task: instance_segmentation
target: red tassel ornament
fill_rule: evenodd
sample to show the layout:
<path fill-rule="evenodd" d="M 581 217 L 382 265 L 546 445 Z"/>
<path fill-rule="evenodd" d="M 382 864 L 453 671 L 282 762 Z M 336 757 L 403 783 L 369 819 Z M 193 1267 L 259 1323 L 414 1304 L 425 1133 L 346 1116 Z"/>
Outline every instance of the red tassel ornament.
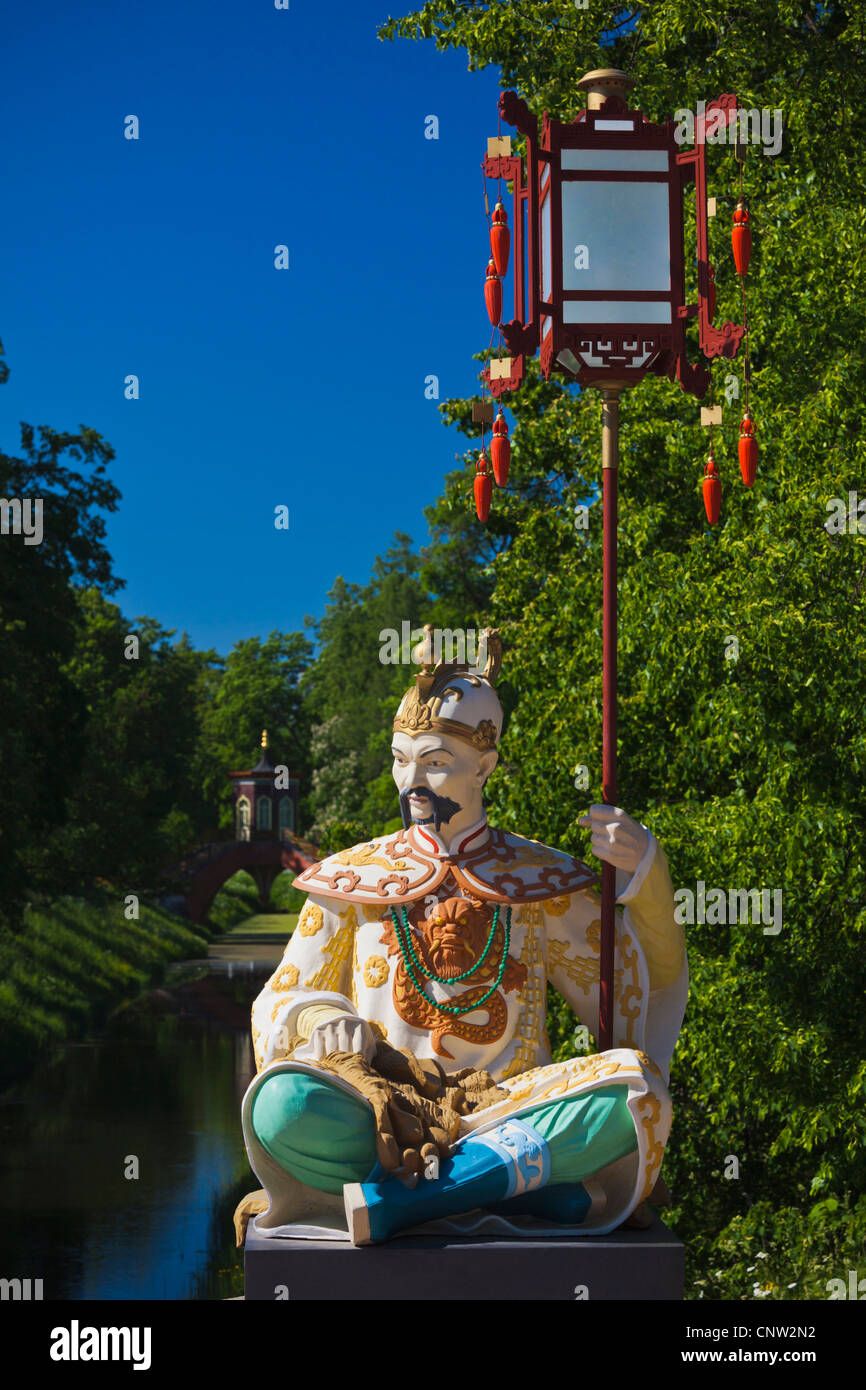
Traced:
<path fill-rule="evenodd" d="M 498 200 L 493 213 L 490 234 L 491 249 L 496 271 L 502 277 L 507 273 L 510 253 L 510 232 L 507 219 L 507 214 L 502 202 Z"/>
<path fill-rule="evenodd" d="M 748 487 L 752 486 L 755 480 L 758 455 L 758 443 L 754 434 L 754 428 L 751 417 L 747 410 L 742 422 L 738 447 L 740 467 L 744 484 Z"/>
<path fill-rule="evenodd" d="M 749 268 L 752 237 L 750 223 L 750 216 L 744 199 L 740 198 L 733 216 L 732 243 L 733 254 L 737 271 L 740 276 L 745 276 Z"/>
<path fill-rule="evenodd" d="M 489 471 L 489 464 L 485 450 L 483 448 L 476 463 L 476 475 L 474 481 L 474 490 L 476 509 L 479 520 L 483 523 L 487 521 L 491 503 L 493 484 Z"/>
<path fill-rule="evenodd" d="M 705 474 L 702 485 L 703 491 L 703 498 L 708 522 L 712 527 L 718 523 L 720 511 L 721 493 L 721 483 L 713 453 L 710 452 L 705 468 Z"/>
<path fill-rule="evenodd" d="M 493 434 L 490 451 L 495 481 L 499 487 L 504 487 L 507 482 L 510 463 L 510 443 L 507 424 L 500 409 L 493 425 Z"/>
<path fill-rule="evenodd" d="M 502 285 L 493 260 L 491 259 L 487 267 L 484 291 L 487 310 L 491 322 L 495 327 L 500 323 L 502 311 Z"/>

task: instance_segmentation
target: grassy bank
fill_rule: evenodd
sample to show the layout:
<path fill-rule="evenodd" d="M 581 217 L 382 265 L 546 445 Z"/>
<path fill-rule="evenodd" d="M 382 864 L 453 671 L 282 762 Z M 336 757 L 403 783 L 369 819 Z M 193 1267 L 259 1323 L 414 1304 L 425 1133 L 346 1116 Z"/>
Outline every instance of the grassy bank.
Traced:
<path fill-rule="evenodd" d="M 205 957 L 210 933 L 155 906 L 141 904 L 139 920 L 125 919 L 122 896 L 95 893 L 82 898 L 67 898 L 26 908 L 22 932 L 0 938 L 0 1088 L 24 1075 L 38 1058 L 64 1039 L 79 1036 L 91 1027 L 100 1025 L 117 1004 L 160 981 L 166 965 L 173 960 Z"/>
<path fill-rule="evenodd" d="M 114 1008 L 161 981 L 166 966 L 174 960 L 205 958 L 210 939 L 261 913 L 255 886 L 249 875 L 240 871 L 225 883 L 212 904 L 206 925 L 191 923 L 159 907 L 141 902 L 138 921 L 125 919 L 123 895 L 108 890 L 27 906 L 22 932 L 0 937 L 0 1089 L 21 1078 L 53 1046 L 103 1024 Z M 292 874 L 280 874 L 271 893 L 277 925 L 267 930 L 291 932 L 304 895 L 292 888 Z"/>

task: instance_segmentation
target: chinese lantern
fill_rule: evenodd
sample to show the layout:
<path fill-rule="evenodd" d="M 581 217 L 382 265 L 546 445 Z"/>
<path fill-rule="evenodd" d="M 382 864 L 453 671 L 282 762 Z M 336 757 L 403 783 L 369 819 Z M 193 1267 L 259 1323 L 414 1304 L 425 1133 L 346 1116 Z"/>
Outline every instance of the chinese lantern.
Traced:
<path fill-rule="evenodd" d="M 745 276 L 749 268 L 751 241 L 750 215 L 746 207 L 745 199 L 741 196 L 733 216 L 734 225 L 732 231 L 732 247 L 737 273 L 741 276 Z"/>
<path fill-rule="evenodd" d="M 711 449 L 705 468 L 705 475 L 702 483 L 704 504 L 707 516 L 710 525 L 716 525 L 719 519 L 721 496 L 721 483 L 714 457 Z"/>
<path fill-rule="evenodd" d="M 743 481 L 747 487 L 751 487 L 755 479 L 758 456 L 758 443 L 754 434 L 754 427 L 748 409 L 742 421 L 738 447 L 740 467 Z"/>
<path fill-rule="evenodd" d="M 490 240 L 493 259 L 497 273 L 501 276 L 507 274 L 510 249 L 510 232 L 507 222 L 507 214 L 502 202 L 498 201 L 494 209 L 490 231 Z"/>
<path fill-rule="evenodd" d="M 508 437 L 508 426 L 500 409 L 493 425 L 493 435 L 490 449 L 494 477 L 498 486 L 503 487 L 507 484 L 510 461 L 510 441 Z"/>
<path fill-rule="evenodd" d="M 709 321 L 712 322 L 714 317 L 717 298 L 717 293 L 715 281 L 715 272 L 713 266 L 709 264 L 708 269 L 709 280 L 708 295 L 708 313 Z"/>
<path fill-rule="evenodd" d="M 483 447 L 476 464 L 476 474 L 474 482 L 474 489 L 476 509 L 478 517 L 481 522 L 487 522 L 491 502 L 493 482 L 489 472 L 489 465 L 486 453 Z"/>
<path fill-rule="evenodd" d="M 491 259 L 487 267 L 484 291 L 487 310 L 491 322 L 495 327 L 500 323 L 502 310 L 502 285 L 493 260 Z"/>

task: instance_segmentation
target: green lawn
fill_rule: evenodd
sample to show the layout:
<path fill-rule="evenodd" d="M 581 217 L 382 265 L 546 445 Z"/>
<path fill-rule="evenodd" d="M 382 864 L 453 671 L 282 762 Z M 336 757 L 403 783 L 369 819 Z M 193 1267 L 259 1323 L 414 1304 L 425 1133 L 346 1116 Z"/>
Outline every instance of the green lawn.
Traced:
<path fill-rule="evenodd" d="M 227 934 L 260 935 L 272 935 L 277 934 L 287 938 L 295 928 L 299 913 L 277 913 L 275 914 L 257 914 L 247 918 L 235 924 Z"/>

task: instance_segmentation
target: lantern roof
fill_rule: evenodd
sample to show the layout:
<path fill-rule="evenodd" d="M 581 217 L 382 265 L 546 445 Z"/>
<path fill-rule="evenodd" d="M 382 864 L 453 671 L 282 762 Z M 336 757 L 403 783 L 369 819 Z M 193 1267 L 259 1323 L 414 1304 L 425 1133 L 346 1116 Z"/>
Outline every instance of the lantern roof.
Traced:
<path fill-rule="evenodd" d="M 634 79 L 620 69 L 607 68 L 590 71 L 577 82 L 577 89 L 587 93 L 587 110 L 597 110 L 609 96 L 617 96 L 625 100 L 635 84 Z"/>
<path fill-rule="evenodd" d="M 494 398 L 520 386 L 526 358 L 538 353 L 543 378 L 556 371 L 581 384 L 620 389 L 650 373 L 678 381 L 683 389 L 701 399 L 709 386 L 709 359 L 734 356 L 746 330 L 742 325 L 712 323 L 705 139 L 696 137 L 694 149 L 683 150 L 674 120 L 651 121 L 628 103 L 635 80 L 620 69 L 592 69 L 576 82 L 588 104 L 572 121 L 562 122 L 544 112 L 541 121 L 513 90 L 501 93 L 499 115 L 526 137 L 526 155 L 513 154 L 503 140 L 489 141 L 484 177 L 510 181 L 513 189 L 514 318 L 504 323 L 501 313 L 501 276 L 495 276 L 495 297 L 485 281 L 485 301 L 509 354 L 493 359 L 482 375 Z M 694 184 L 697 243 L 697 302 L 687 303 L 684 201 L 688 184 Z M 685 324 L 695 317 L 703 360 L 690 361 Z M 728 92 L 705 105 L 706 114 L 717 111 L 727 120 L 737 98 Z"/>

